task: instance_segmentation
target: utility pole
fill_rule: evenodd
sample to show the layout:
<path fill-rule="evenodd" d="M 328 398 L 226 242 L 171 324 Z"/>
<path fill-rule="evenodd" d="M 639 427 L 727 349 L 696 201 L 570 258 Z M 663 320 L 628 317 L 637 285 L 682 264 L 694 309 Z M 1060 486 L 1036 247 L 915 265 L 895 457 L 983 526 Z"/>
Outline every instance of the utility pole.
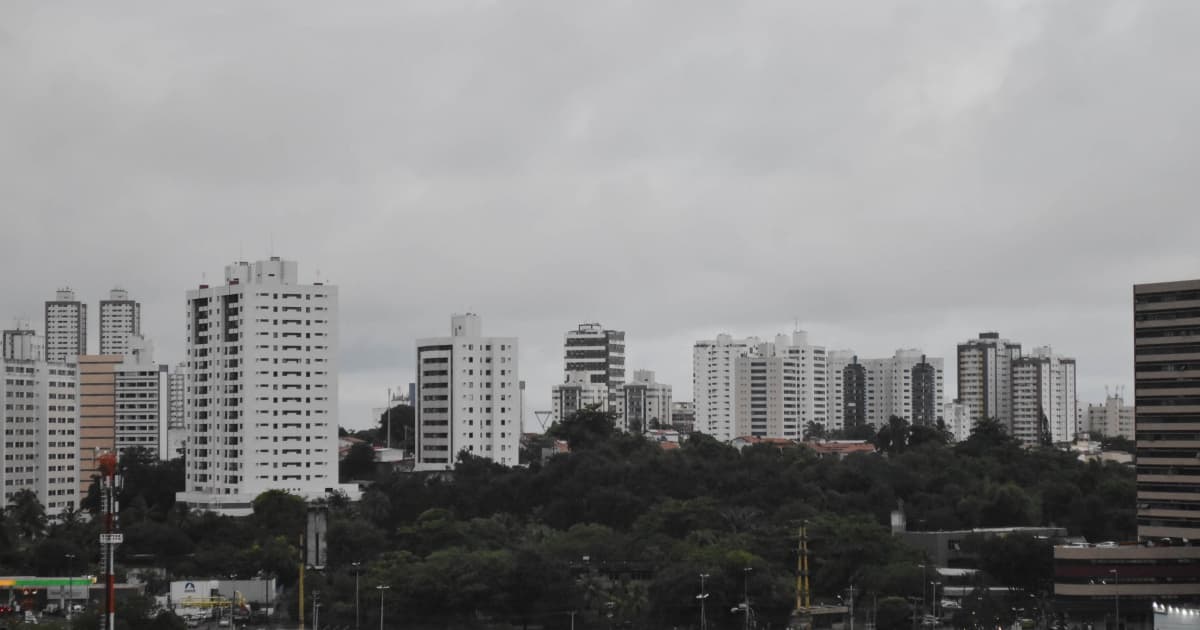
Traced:
<path fill-rule="evenodd" d="M 705 589 L 705 581 L 709 574 L 700 574 L 700 594 L 695 597 L 700 601 L 700 626 L 699 630 L 707 630 L 707 626 L 705 605 L 708 594 Z M 574 611 L 572 614 L 572 624 L 574 619 Z"/>

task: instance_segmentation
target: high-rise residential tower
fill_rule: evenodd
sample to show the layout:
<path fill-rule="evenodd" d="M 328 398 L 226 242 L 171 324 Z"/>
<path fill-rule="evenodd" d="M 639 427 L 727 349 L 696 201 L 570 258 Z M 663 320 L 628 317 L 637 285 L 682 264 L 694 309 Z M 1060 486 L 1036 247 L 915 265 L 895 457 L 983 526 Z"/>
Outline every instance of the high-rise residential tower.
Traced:
<path fill-rule="evenodd" d="M 625 331 L 608 330 L 598 323 L 585 323 L 564 334 L 564 370 L 566 382 L 574 382 L 602 384 L 606 387 L 608 394 L 608 409 L 619 412 L 621 397 L 621 388 L 625 382 Z"/>
<path fill-rule="evenodd" d="M 738 357 L 748 355 L 761 341 L 757 338 L 735 339 L 727 334 L 720 334 L 713 340 L 698 341 L 694 344 L 693 357 L 694 430 L 711 436 L 722 441 L 728 441 L 736 437 L 734 424 L 735 406 L 735 364 Z"/>
<path fill-rule="evenodd" d="M 1135 426 L 1137 445 L 1137 517 L 1139 538 L 1153 540 L 1164 538 L 1193 541 L 1200 540 L 1200 458 L 1195 457 L 1200 450 L 1200 289 L 1200 279 L 1184 281 L 1141 284 L 1133 286 L 1135 398 Z"/>
<path fill-rule="evenodd" d="M 831 429 L 846 428 L 867 424 L 877 429 L 885 425 L 892 416 L 900 417 L 914 425 L 935 425 L 943 416 L 944 360 L 938 357 L 928 357 L 921 350 L 899 349 L 890 357 L 860 360 L 852 351 L 844 350 L 830 353 L 829 388 L 832 393 L 830 403 Z"/>
<path fill-rule="evenodd" d="M 1049 440 L 1050 444 L 1073 441 L 1080 429 L 1076 426 L 1077 420 L 1076 379 L 1075 360 L 1053 354 L 1049 347 L 1038 347 L 1030 355 L 1014 359 L 1011 363 L 1012 370 L 1011 413 L 1010 434 L 1024 443 L 1033 444 Z"/>
<path fill-rule="evenodd" d="M 45 302 L 45 319 L 46 361 L 52 363 L 75 362 L 78 356 L 87 353 L 87 305 L 77 300 L 73 291 L 69 288 L 57 290 L 55 300 Z"/>
<path fill-rule="evenodd" d="M 1021 345 L 1000 338 L 997 332 L 983 332 L 979 338 L 957 345 L 957 374 L 958 400 L 969 407 L 971 418 L 976 422 L 986 419 L 995 419 L 1012 431 L 1012 361 L 1021 357 Z"/>
<path fill-rule="evenodd" d="M 757 338 L 735 340 L 727 335 L 719 335 L 716 340 L 697 342 L 694 347 L 694 395 L 696 399 L 696 429 L 725 442 L 741 436 L 800 438 L 809 422 L 826 425 L 828 411 L 825 348 L 809 344 L 805 331 L 796 331 L 791 335 L 777 335 L 773 342 L 763 343 Z"/>
<path fill-rule="evenodd" d="M 0 397 L 6 402 L 0 409 L 0 426 L 4 427 L 4 438 L 0 443 L 0 459 L 4 464 L 0 469 L 0 510 L 8 506 L 14 493 L 24 490 L 32 491 L 49 515 L 55 516 L 68 509 L 77 507 L 79 498 L 78 475 L 78 380 L 76 364 L 48 363 L 32 352 L 33 344 L 14 344 L 11 348 L 6 345 L 0 364 L 4 377 L 0 381 Z"/>
<path fill-rule="evenodd" d="M 100 335 L 100 355 L 124 355 L 130 351 L 129 340 L 131 336 L 141 335 L 140 304 L 133 300 L 129 299 L 128 292 L 119 288 L 114 288 L 110 293 L 109 299 L 100 301 L 99 325 Z"/>
<path fill-rule="evenodd" d="M 267 490 L 281 490 L 313 500 L 337 491 L 357 496 L 357 487 L 338 484 L 337 456 L 338 346 L 338 288 L 320 283 L 300 284 L 297 263 L 274 257 L 252 263 L 240 262 L 225 267 L 225 285 L 203 285 L 187 292 L 187 372 L 185 378 L 186 486 L 176 499 L 193 507 L 237 515 L 250 513 L 253 499 Z"/>
<path fill-rule="evenodd" d="M 468 313 L 451 317 L 451 336 L 418 340 L 416 351 L 417 371 L 416 404 L 416 469 L 420 471 L 450 470 L 463 452 L 509 466 L 519 462 L 519 441 L 522 430 L 520 382 L 518 372 L 518 340 L 514 337 L 483 337 L 480 316 Z"/>

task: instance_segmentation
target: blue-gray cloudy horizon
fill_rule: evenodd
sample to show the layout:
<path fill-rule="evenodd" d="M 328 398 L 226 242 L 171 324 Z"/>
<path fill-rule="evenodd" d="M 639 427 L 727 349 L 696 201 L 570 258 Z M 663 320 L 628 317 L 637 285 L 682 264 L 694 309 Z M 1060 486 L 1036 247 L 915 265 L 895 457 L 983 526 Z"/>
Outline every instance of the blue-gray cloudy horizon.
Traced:
<path fill-rule="evenodd" d="M 450 312 L 477 311 L 487 334 L 519 336 L 530 421 L 561 377 L 561 335 L 581 321 L 627 330 L 629 367 L 654 369 L 680 400 L 691 399 L 691 343 L 718 334 L 770 336 L 800 321 L 814 343 L 880 357 L 910 346 L 947 359 L 947 396 L 953 396 L 954 345 L 987 329 L 1029 346 L 1048 344 L 1079 361 L 1079 397 L 1099 403 L 1106 385 L 1131 385 L 1131 283 L 1199 276 L 1196 158 L 1200 91 L 1190 79 L 1200 4 L 1149 1 L 839 2 L 378 2 L 50 3 L 28 0 L 0 4 L 0 200 L 5 218 L 0 250 L 8 280 L 0 298 L 0 322 L 24 316 L 41 329 L 42 302 L 66 284 L 93 305 L 118 283 L 143 303 L 143 326 L 163 363 L 183 358 L 184 292 L 232 261 L 280 254 L 341 288 L 341 423 L 361 428 L 388 388 L 411 381 L 414 339 L 446 334 Z"/>

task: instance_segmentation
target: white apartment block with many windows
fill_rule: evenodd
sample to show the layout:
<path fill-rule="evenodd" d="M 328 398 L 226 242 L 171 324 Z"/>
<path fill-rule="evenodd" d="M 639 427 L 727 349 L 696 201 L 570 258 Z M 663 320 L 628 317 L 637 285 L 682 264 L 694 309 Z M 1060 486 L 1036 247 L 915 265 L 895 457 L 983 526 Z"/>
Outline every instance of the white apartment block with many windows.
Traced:
<path fill-rule="evenodd" d="M 665 429 L 671 425 L 672 389 L 670 385 L 657 382 L 653 370 L 634 370 L 633 379 L 622 387 L 623 407 L 620 427 L 627 431 L 639 428 L 642 433 L 654 429 Z"/>
<path fill-rule="evenodd" d="M 203 285 L 187 293 L 187 370 L 185 378 L 186 487 L 176 498 L 192 507 L 236 515 L 250 513 L 253 499 L 267 490 L 281 490 L 313 500 L 339 490 L 356 499 L 357 486 L 338 484 L 337 456 L 338 350 L 338 292 L 335 286 L 298 283 L 297 263 L 274 257 L 264 261 L 236 263 L 225 268 L 225 285 Z"/>
<path fill-rule="evenodd" d="M 609 389 L 606 383 L 598 382 L 591 382 L 589 373 L 583 372 L 567 372 L 565 382 L 552 386 L 552 422 L 557 423 L 566 419 L 579 410 L 590 408 L 606 412 L 615 411 L 621 407 L 610 407 Z"/>
<path fill-rule="evenodd" d="M 100 334 L 99 355 L 124 355 L 130 351 L 130 337 L 141 334 L 140 303 L 130 299 L 126 290 L 119 288 L 115 288 L 110 291 L 109 299 L 100 301 L 99 318 L 99 328 Z"/>
<path fill-rule="evenodd" d="M 77 367 L 73 364 L 49 363 L 34 355 L 19 350 L 6 353 L 0 360 L 0 397 L 3 401 L 0 418 L 4 433 L 0 448 L 0 509 L 8 506 L 14 494 L 22 490 L 32 490 L 48 515 L 54 516 L 78 505 L 79 411 Z"/>
<path fill-rule="evenodd" d="M 1021 357 L 1021 345 L 1000 338 L 999 334 L 994 332 L 983 332 L 978 338 L 958 345 L 957 350 L 957 374 L 958 400 L 969 407 L 972 419 L 976 422 L 986 419 L 995 419 L 1012 431 L 1012 362 Z"/>
<path fill-rule="evenodd" d="M 451 336 L 419 339 L 416 348 L 417 375 L 416 392 L 416 471 L 450 470 L 463 452 L 512 467 L 519 462 L 519 442 L 522 429 L 520 384 L 518 370 L 518 340 L 514 337 L 483 337 L 481 317 L 469 313 L 451 316 Z"/>
<path fill-rule="evenodd" d="M 1131 441 L 1135 439 L 1135 411 L 1133 405 L 1125 405 L 1122 394 L 1106 395 L 1106 402 L 1102 405 L 1086 405 L 1083 421 L 1078 428 L 1082 431 L 1087 430 L 1093 440 L 1100 435 L 1107 437 L 1123 437 Z M 1080 410 L 1084 409 L 1084 405 L 1080 404 Z"/>
<path fill-rule="evenodd" d="M 713 340 L 696 341 L 693 348 L 693 399 L 695 410 L 694 430 L 711 436 L 721 441 L 728 441 L 737 436 L 734 421 L 735 411 L 736 359 L 748 355 L 762 342 L 756 337 L 736 339 L 727 334 L 720 334 Z"/>
<path fill-rule="evenodd" d="M 826 425 L 828 410 L 828 391 L 826 353 L 824 347 L 809 345 L 805 331 L 796 331 L 791 335 L 777 335 L 773 343 L 764 343 L 755 337 L 737 340 L 727 335 L 719 335 L 716 340 L 697 342 L 694 346 L 694 368 L 693 377 L 696 412 L 695 429 L 723 441 L 766 432 L 762 437 L 801 437 L 808 422 Z M 778 388 L 778 400 L 769 399 L 774 388 Z M 764 392 L 769 400 L 758 400 Z M 770 413 L 764 413 L 768 407 L 774 410 Z"/>
<path fill-rule="evenodd" d="M 76 362 L 79 355 L 87 353 L 87 305 L 77 300 L 73 291 L 69 288 L 57 290 L 55 300 L 45 302 L 45 360 L 52 363 Z"/>
<path fill-rule="evenodd" d="M 1081 430 L 1077 425 L 1078 418 L 1076 392 L 1076 363 L 1074 359 L 1055 355 L 1049 346 L 1035 348 L 1030 355 L 1012 361 L 1012 420 L 1010 434 L 1027 444 L 1035 444 L 1047 439 L 1056 444 L 1073 441 Z"/>
<path fill-rule="evenodd" d="M 153 345 L 138 334 L 126 339 L 126 359 L 114 368 L 114 382 L 115 443 L 118 453 L 130 448 L 144 448 L 159 459 L 162 451 L 161 435 L 164 422 L 164 408 L 167 392 L 165 367 L 153 362 Z"/>

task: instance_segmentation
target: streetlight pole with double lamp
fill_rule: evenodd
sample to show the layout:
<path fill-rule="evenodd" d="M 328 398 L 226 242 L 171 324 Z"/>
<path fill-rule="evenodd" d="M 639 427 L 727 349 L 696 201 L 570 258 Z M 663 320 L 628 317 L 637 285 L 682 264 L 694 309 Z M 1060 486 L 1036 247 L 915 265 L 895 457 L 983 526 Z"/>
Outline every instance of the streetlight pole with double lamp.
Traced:
<path fill-rule="evenodd" d="M 386 590 L 390 589 L 390 585 L 380 585 L 376 587 L 380 594 L 380 630 L 384 630 L 384 598 Z"/>
<path fill-rule="evenodd" d="M 696 597 L 700 602 L 700 630 L 707 630 L 706 614 L 705 607 L 706 600 L 709 596 L 705 589 L 705 581 L 709 574 L 700 574 L 700 593 Z"/>

